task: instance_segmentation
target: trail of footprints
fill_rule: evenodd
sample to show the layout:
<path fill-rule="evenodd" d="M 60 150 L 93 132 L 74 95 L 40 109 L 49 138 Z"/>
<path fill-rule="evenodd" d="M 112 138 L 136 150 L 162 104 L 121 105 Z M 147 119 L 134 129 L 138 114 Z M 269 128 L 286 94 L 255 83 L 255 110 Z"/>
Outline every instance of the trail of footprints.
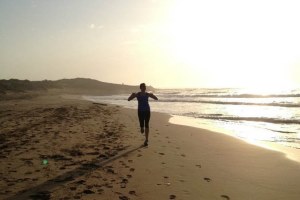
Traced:
<path fill-rule="evenodd" d="M 44 123 L 45 123 L 51 126 L 44 128 L 46 134 L 53 132 L 53 138 L 54 140 L 62 137 L 67 140 L 66 135 L 63 135 L 57 130 L 67 124 L 69 125 L 68 131 L 70 135 L 76 132 L 72 127 L 78 120 L 85 120 L 90 118 L 89 112 L 79 112 L 77 108 L 72 108 L 70 114 L 64 114 L 68 111 L 64 108 L 50 108 L 52 109 L 42 111 L 49 113 L 44 118 L 40 117 L 38 123 L 34 124 L 35 118 L 34 120 L 30 119 L 28 127 L 20 127 L 18 130 L 18 137 L 21 133 L 30 132 L 27 130 L 31 130 L 30 134 L 21 134 L 23 138 L 17 146 L 16 149 L 21 150 L 22 146 L 27 145 L 34 142 L 38 143 L 42 140 L 39 138 L 44 136 L 38 134 Z M 114 189 L 113 187 L 114 183 L 118 182 L 119 188 L 117 189 L 122 189 L 126 188 L 130 180 L 133 176 L 132 174 L 135 170 L 135 168 L 130 167 L 130 163 L 133 163 L 133 160 L 129 160 L 125 161 L 121 160 L 119 162 L 128 172 L 125 176 L 121 176 L 109 180 L 100 174 L 96 173 L 90 176 L 95 179 L 101 179 L 103 183 L 101 184 L 96 184 L 88 183 L 83 179 L 74 181 L 68 184 L 68 188 L 73 194 L 72 198 L 63 198 L 66 199 L 81 199 L 83 195 L 102 194 L 108 189 Z M 97 139 L 94 134 L 86 138 L 91 141 L 98 141 L 100 138 L 104 144 L 106 143 L 105 139 L 115 141 L 117 137 L 112 134 L 109 130 L 113 129 L 120 130 L 118 132 L 124 127 L 120 126 L 112 127 L 111 121 L 105 116 L 103 131 L 104 135 L 99 135 Z M 36 199 L 51 199 L 51 191 L 41 191 L 31 195 L 31 198 Z M 101 155 L 105 159 L 114 155 L 116 151 L 121 150 L 123 146 L 113 148 L 107 145 L 105 145 L 101 148 L 108 151 L 110 155 Z M 139 196 L 135 190 L 129 190 L 128 194 L 123 194 L 120 192 L 115 192 L 119 197 L 119 199 L 124 200 L 130 199 L 130 196 Z M 61 160 L 67 163 L 62 167 L 61 170 L 68 168 L 68 159 L 62 155 L 53 155 L 52 159 L 57 161 Z M 63 153 L 67 153 L 72 157 L 77 157 L 81 155 L 80 147 Z M 105 173 L 113 174 L 115 176 L 119 176 L 112 166 L 105 166 L 103 169 Z M 9 184 L 14 184 L 15 182 L 19 182 L 31 180 L 30 178 L 27 178 L 16 180 L 3 179 Z M 13 150 L 7 145 L 5 155 L 2 151 L 0 155 L 4 158 L 8 154 Z M 26 165 L 32 165 L 33 158 L 27 158 L 29 159 L 23 160 Z M 96 156 L 100 149 L 96 149 L 88 153 L 92 156 Z M 165 138 L 168 144 L 161 147 L 166 148 L 171 143 L 170 139 L 167 135 Z M 230 200 L 229 196 L 224 194 L 219 196 L 225 200 Z M 208 177 L 204 177 L 203 180 L 209 183 L 213 181 Z M 170 194 L 168 199 L 176 199 L 176 195 Z M 36 114 L 41 111 L 34 109 L 35 113 L 30 113 L 30 115 L 38 115 Z M 157 152 L 159 156 L 166 156 L 166 154 L 162 152 Z M 157 137 L 160 135 L 157 129 L 154 136 Z M 50 127 L 54 124 L 59 124 L 57 128 Z M 187 156 L 184 154 L 179 154 L 183 159 Z M 137 157 L 142 157 L 140 149 Z M 33 177 L 31 181 L 36 181 L 39 179 Z M 101 112 L 109 112 L 102 108 L 101 108 Z M 51 114 L 51 120 L 45 118 Z M 33 172 L 25 172 L 25 175 L 29 175 Z M 201 164 L 197 164 L 196 167 L 201 168 Z M 89 146 L 88 148 L 94 149 L 94 146 Z M 174 147 L 179 151 L 181 147 Z M 84 133 L 88 133 L 89 131 L 82 130 Z M 10 173 L 15 173 L 15 170 L 11 170 Z M 168 179 L 168 176 L 163 176 L 164 179 Z M 166 164 L 165 162 L 161 162 L 162 166 Z M 112 113 L 106 113 L 108 117 Z M 7 130 L 7 134 L 13 131 Z M 186 180 L 178 180 L 183 183 Z M 31 150 L 35 150 L 33 146 Z M 73 121 L 69 119 L 76 119 Z M 46 120 L 50 120 L 47 123 Z M 83 145 L 82 148 L 86 148 Z"/>
<path fill-rule="evenodd" d="M 224 200 L 230 200 L 230 197 L 227 195 L 224 194 L 219 196 Z M 203 180 L 207 182 L 207 183 L 212 182 L 212 179 L 208 177 L 204 177 Z M 169 196 L 169 199 L 176 199 L 176 195 L 173 195 L 173 194 Z M 158 152 L 154 151 L 157 153 L 161 156 L 165 156 L 166 154 L 162 152 Z M 200 164 L 196 164 L 195 167 L 200 168 L 202 168 L 202 165 Z M 186 157 L 186 155 L 182 153 L 178 155 L 184 158 Z M 180 150 L 182 148 L 178 147 L 175 147 L 176 150 Z M 181 180 L 178 181 L 182 183 L 183 183 L 186 181 L 181 179 Z M 165 162 L 161 162 L 162 166 L 163 165 L 167 164 Z M 170 178 L 167 176 L 162 177 L 165 179 L 166 179 Z M 163 148 L 166 148 L 166 146 L 164 145 L 160 146 Z M 169 137 L 167 136 L 164 138 L 169 139 Z M 160 183 L 156 184 L 159 185 L 163 185 Z M 158 131 L 156 134 L 160 135 L 159 134 Z M 168 143 L 171 143 L 169 140 Z M 168 185 L 167 183 L 166 185 Z"/>
<path fill-rule="evenodd" d="M 124 200 L 128 200 L 134 196 L 139 196 L 135 190 L 130 190 L 125 192 L 130 179 L 132 178 L 132 174 L 135 170 L 134 168 L 130 167 L 129 163 L 133 163 L 133 160 L 128 160 L 126 161 L 120 160 L 117 165 L 122 165 L 123 169 L 127 169 L 127 175 L 123 176 L 119 171 L 119 167 L 114 167 L 113 165 L 109 165 L 105 166 L 100 170 L 94 171 L 90 174 L 73 181 L 67 185 L 68 192 L 64 192 L 66 196 L 60 199 L 81 199 L 87 195 L 97 195 L 97 197 L 102 197 L 98 195 L 104 195 L 108 192 L 109 193 L 114 193 L 119 199 Z M 44 191 L 44 193 L 38 193 L 31 196 L 31 198 L 36 199 L 50 199 L 51 193 L 48 191 Z"/>
<path fill-rule="evenodd" d="M 12 193 L 8 187 L 19 187 L 22 191 L 26 191 L 26 185 L 34 183 L 38 184 L 46 178 L 50 179 L 58 175 L 56 173 L 64 173 L 64 170 L 71 169 L 88 161 L 81 158 L 83 156 L 98 157 L 103 159 L 107 159 L 112 156 L 116 155 L 118 151 L 125 150 L 115 133 L 122 132 L 124 125 L 116 122 L 112 123 L 110 117 L 112 113 L 101 107 L 97 109 L 93 106 L 82 109 L 69 105 L 60 107 L 38 108 L 34 107 L 27 110 L 20 110 L 16 117 L 6 120 L 1 120 L 1 127 L 3 143 L 0 153 L 0 159 L 7 159 L 13 155 L 16 159 L 15 163 L 12 161 L 6 162 L 4 167 L 8 174 L 1 173 L 3 185 L 1 185 L 0 195 L 6 195 Z M 72 148 L 61 149 L 62 144 L 56 142 L 67 141 L 78 132 L 83 132 L 86 136 L 85 144 L 76 145 Z M 86 185 L 86 188 L 73 198 L 78 200 L 82 194 L 91 194 L 102 191 L 99 185 Z M 105 124 L 97 129 L 92 129 L 88 126 L 83 126 L 81 131 L 77 125 L 78 121 L 83 122 L 86 120 L 91 123 L 97 123 L 97 120 L 101 120 Z M 30 196 L 33 199 L 51 199 L 51 191 L 40 191 Z M 82 180 L 70 187 L 70 191 L 77 191 L 80 184 L 85 185 L 84 181 Z M 30 170 L 26 171 L 22 174 L 17 173 L 22 166 L 30 166 Z M 44 166 L 40 163 L 43 160 L 49 161 L 50 166 Z M 7 116 L 16 116 L 16 113 L 8 113 Z M 55 152 L 52 150 L 54 146 L 58 147 Z M 127 178 L 133 177 L 128 173 Z M 24 154 L 31 155 L 31 157 L 24 156 Z M 131 167 L 130 172 L 135 171 Z M 106 184 L 108 188 L 112 184 Z M 100 151 L 104 155 L 99 155 Z M 9 129 L 6 127 L 14 127 Z"/>
<path fill-rule="evenodd" d="M 101 185 L 89 185 L 83 180 L 78 181 L 73 184 L 78 184 L 86 186 L 82 189 L 73 196 L 74 199 L 80 199 L 83 195 L 96 194 L 94 193 L 103 194 L 107 188 L 111 190 L 115 188 L 113 188 L 113 183 L 118 183 L 119 187 L 121 190 L 126 188 L 130 180 L 133 176 L 132 173 L 136 170 L 129 165 L 134 161 L 129 159 L 126 161 L 120 160 L 119 163 L 123 168 L 128 170 L 126 176 L 120 176 L 115 179 L 113 178 L 109 180 L 100 176 L 95 176 L 96 179 L 102 178 L 104 183 Z M 137 197 L 138 193 L 134 190 L 129 190 L 127 194 L 124 194 L 118 190 L 114 192 L 119 198 L 121 200 L 127 200 L 133 197 Z M 119 174 L 114 170 L 113 166 L 109 165 L 103 168 L 106 173 L 114 174 L 116 176 Z M 230 200 L 230 196 L 223 194 L 219 197 L 224 200 Z M 69 188 L 72 192 L 78 190 L 79 186 L 72 186 Z M 205 177 L 202 179 L 208 183 L 212 182 L 212 179 L 208 177 Z M 169 182 L 167 180 L 170 178 L 167 176 L 163 176 L 165 183 L 164 185 L 168 185 Z M 175 199 L 178 197 L 174 194 L 170 194 L 168 199 Z M 165 152 L 155 152 L 160 156 L 166 156 Z M 50 194 L 46 192 L 38 195 L 48 198 L 46 197 Z M 135 157 L 142 157 L 141 149 L 137 151 L 140 152 Z M 187 157 L 184 153 L 178 155 L 183 158 Z M 195 167 L 202 168 L 202 164 L 196 164 Z M 183 183 L 186 181 L 182 179 L 178 181 Z M 165 162 L 161 162 L 162 166 L 166 164 Z M 178 150 L 180 150 L 180 147 L 174 147 Z M 165 148 L 168 146 L 164 145 L 161 147 Z M 170 139 L 167 136 L 166 139 Z M 169 140 L 168 143 L 172 143 Z M 161 183 L 156 185 L 162 185 Z M 156 134 L 159 135 L 158 131 Z"/>

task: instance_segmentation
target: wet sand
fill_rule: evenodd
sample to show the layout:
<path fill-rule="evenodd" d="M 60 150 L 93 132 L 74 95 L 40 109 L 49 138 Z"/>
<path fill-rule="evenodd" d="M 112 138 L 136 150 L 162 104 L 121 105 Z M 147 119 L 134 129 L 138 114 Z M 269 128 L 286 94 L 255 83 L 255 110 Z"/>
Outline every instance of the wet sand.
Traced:
<path fill-rule="evenodd" d="M 287 159 L 280 153 L 260 148 L 223 134 L 213 132 L 202 129 L 170 124 L 168 115 L 157 113 L 152 113 L 149 147 L 143 147 L 144 136 L 139 131 L 136 110 L 126 109 L 117 106 L 95 103 L 53 95 L 40 97 L 32 99 L 1 101 L 0 110 L 0 156 L 1 162 L 0 199 L 147 199 L 257 199 L 300 199 L 300 164 Z"/>

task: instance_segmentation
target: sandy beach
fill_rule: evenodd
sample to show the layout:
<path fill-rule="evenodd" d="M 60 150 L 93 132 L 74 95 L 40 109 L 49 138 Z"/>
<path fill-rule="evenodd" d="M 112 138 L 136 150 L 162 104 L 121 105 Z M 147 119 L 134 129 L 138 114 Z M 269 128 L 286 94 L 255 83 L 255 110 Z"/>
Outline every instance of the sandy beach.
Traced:
<path fill-rule="evenodd" d="M 139 132 L 136 110 L 122 108 L 118 106 L 95 103 L 57 95 L 36 97 L 32 99 L 0 101 L 0 137 L 1 141 L 0 156 L 1 162 L 0 199 L 143 199 L 147 200 L 158 199 L 215 199 L 226 200 L 231 199 L 245 200 L 249 199 L 262 200 L 286 199 L 291 200 L 300 198 L 300 163 L 289 160 L 281 153 L 260 148 L 223 134 L 202 129 L 170 124 L 169 115 L 158 113 L 152 113 L 150 124 L 150 139 L 148 147 L 143 147 L 144 136 Z"/>
<path fill-rule="evenodd" d="M 25 0 L 19 1 L 1 0 L 0 5 L 0 193 L 0 200 L 253 200 L 300 200 L 300 29 L 297 25 L 300 18 L 300 1 L 272 1 L 268 0 L 252 1 L 137 0 L 133 1 L 115 0 L 74 1 L 68 0 L 59 1 Z"/>

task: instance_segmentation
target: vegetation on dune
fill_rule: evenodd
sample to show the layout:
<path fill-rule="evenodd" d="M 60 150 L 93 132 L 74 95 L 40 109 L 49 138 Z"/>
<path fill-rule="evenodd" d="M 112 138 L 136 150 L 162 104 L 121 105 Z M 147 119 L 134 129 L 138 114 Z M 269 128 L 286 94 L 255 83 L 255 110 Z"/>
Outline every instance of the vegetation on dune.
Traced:
<path fill-rule="evenodd" d="M 132 86 L 121 84 L 106 83 L 92 79 L 82 78 L 76 78 L 74 79 L 63 79 L 55 81 L 48 80 L 38 81 L 21 80 L 15 79 L 4 80 L 0 80 L 0 94 L 15 93 L 19 93 L 31 91 L 47 91 L 50 89 L 54 89 L 66 91 L 71 91 L 78 93 L 91 91 L 112 92 L 112 93 L 117 92 L 121 92 L 136 91 L 138 86 Z M 153 90 L 154 88 L 150 86 L 148 89 Z"/>

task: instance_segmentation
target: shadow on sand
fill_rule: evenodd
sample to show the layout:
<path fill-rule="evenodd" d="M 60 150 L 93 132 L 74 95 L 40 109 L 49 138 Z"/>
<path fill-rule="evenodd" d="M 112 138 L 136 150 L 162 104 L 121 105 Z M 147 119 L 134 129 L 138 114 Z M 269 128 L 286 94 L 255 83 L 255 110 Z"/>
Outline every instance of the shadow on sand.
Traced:
<path fill-rule="evenodd" d="M 144 146 L 140 146 L 126 151 L 124 151 L 117 155 L 108 159 L 102 160 L 94 160 L 90 162 L 83 164 L 79 167 L 73 170 L 56 177 L 45 182 L 32 188 L 20 192 L 15 195 L 8 198 L 5 200 L 14 200 L 35 199 L 43 199 L 45 200 L 50 198 L 50 194 L 51 193 L 47 192 L 66 183 L 72 181 L 77 178 L 97 169 L 102 167 L 107 164 L 122 157 L 131 153 L 141 148 L 144 148 Z"/>

